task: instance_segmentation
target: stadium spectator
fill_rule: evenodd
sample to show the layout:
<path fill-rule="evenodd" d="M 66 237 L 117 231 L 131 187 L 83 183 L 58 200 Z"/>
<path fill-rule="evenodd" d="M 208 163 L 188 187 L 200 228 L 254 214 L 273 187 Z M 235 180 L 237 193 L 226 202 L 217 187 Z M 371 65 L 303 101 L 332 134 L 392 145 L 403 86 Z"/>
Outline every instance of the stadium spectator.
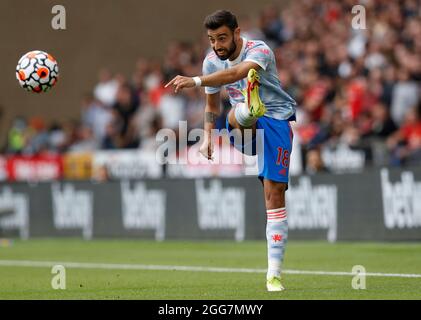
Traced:
<path fill-rule="evenodd" d="M 142 103 L 136 113 L 133 117 L 130 124 L 130 132 L 139 139 L 139 147 L 144 150 L 149 149 L 155 149 L 157 144 L 156 141 L 156 134 L 162 127 L 162 119 L 161 114 L 157 108 L 153 105 L 148 94 L 144 93 L 140 95 Z"/>
<path fill-rule="evenodd" d="M 389 137 L 387 141 L 389 147 L 392 151 L 392 163 L 398 165 L 419 163 L 421 160 L 421 120 L 420 113 L 421 103 L 420 106 L 409 109 L 405 116 L 403 123 L 399 130 Z"/>
<path fill-rule="evenodd" d="M 102 141 L 106 133 L 106 128 L 108 124 L 112 121 L 113 117 L 111 110 L 98 100 L 95 99 L 92 94 L 87 94 L 84 98 L 82 102 L 81 113 L 81 120 L 83 124 L 91 128 L 98 143 Z"/>
<path fill-rule="evenodd" d="M 85 125 L 80 125 L 78 128 L 77 132 L 78 136 L 77 142 L 76 142 L 70 146 L 69 151 L 74 152 L 91 152 L 98 149 L 98 143 L 95 138 L 93 132 L 91 128 Z"/>
<path fill-rule="evenodd" d="M 409 72 L 405 69 L 399 69 L 397 76 L 397 81 L 393 89 L 392 93 L 391 112 L 392 118 L 396 123 L 400 125 L 403 121 L 408 109 L 412 107 L 418 103 L 419 97 L 419 82 L 418 84 L 414 81 L 410 80 Z"/>
<path fill-rule="evenodd" d="M 306 165 L 305 170 L 306 174 L 313 175 L 317 173 L 328 172 L 328 170 L 324 165 L 320 149 L 318 148 L 314 148 L 309 150 L 308 150 L 306 154 Z"/>
<path fill-rule="evenodd" d="M 26 145 L 27 141 L 28 131 L 27 122 L 24 117 L 17 117 L 13 120 L 12 127 L 9 129 L 8 134 L 7 147 L 6 149 L 8 154 L 20 154 L 24 149 Z"/>
<path fill-rule="evenodd" d="M 282 44 L 283 40 L 283 25 L 280 16 L 279 8 L 275 4 L 271 4 L 265 6 L 262 11 L 260 17 L 260 27 L 264 35 L 264 38 L 266 42 L 270 47 L 274 48 Z"/>
<path fill-rule="evenodd" d="M 29 119 L 28 127 L 28 131 L 26 145 L 23 151 L 26 154 L 36 154 L 44 152 L 49 150 L 49 133 L 47 129 L 46 125 L 44 121 L 41 117 L 33 117 Z"/>
<path fill-rule="evenodd" d="M 172 88 L 168 88 L 162 96 L 158 105 L 158 109 L 162 115 L 163 127 L 171 129 L 178 129 L 179 121 L 185 121 L 186 118 L 185 115 L 186 100 L 184 96 L 175 95 Z"/>
<path fill-rule="evenodd" d="M 246 15 L 242 15 L 244 16 L 240 16 L 238 20 L 239 20 L 241 31 L 242 36 L 248 39 L 260 40 L 265 38 L 260 28 L 258 28 L 252 16 Z"/>
<path fill-rule="evenodd" d="M 113 105 L 115 101 L 118 88 L 118 81 L 114 78 L 109 70 L 104 68 L 104 69 L 100 70 L 99 75 L 99 83 L 95 86 L 94 91 L 94 95 L 96 99 L 97 99 L 105 105 L 109 107 Z"/>
<path fill-rule="evenodd" d="M 388 110 L 384 103 L 376 103 L 371 110 L 371 119 L 372 117 L 371 129 L 367 136 L 374 136 L 378 138 L 384 139 L 386 138 L 396 131 L 397 128 L 395 123 L 391 118 Z"/>
<path fill-rule="evenodd" d="M 197 89 L 194 89 L 185 91 L 186 99 L 186 118 L 188 126 L 189 131 L 196 128 L 201 128 L 203 125 L 203 103 L 204 99 L 202 90 Z"/>
<path fill-rule="evenodd" d="M 114 122 L 111 122 L 106 125 L 105 132 L 105 134 L 102 140 L 100 145 L 101 149 L 107 150 L 116 149 L 121 145 L 120 138 L 118 131 Z"/>
<path fill-rule="evenodd" d="M 117 92 L 116 101 L 112 108 L 113 112 L 113 119 L 114 123 L 118 129 L 119 134 L 121 143 L 120 148 L 138 148 L 138 141 L 131 136 L 128 130 L 130 121 L 136 112 L 139 106 L 138 96 L 133 91 L 130 85 L 126 83 L 120 85 Z"/>
<path fill-rule="evenodd" d="M 49 131 L 49 140 L 48 142 L 49 148 L 52 152 L 59 153 L 64 152 L 65 150 L 66 138 L 67 140 L 66 134 L 63 129 L 63 126 L 59 123 L 57 123 L 53 122 L 49 128 L 48 133 Z"/>

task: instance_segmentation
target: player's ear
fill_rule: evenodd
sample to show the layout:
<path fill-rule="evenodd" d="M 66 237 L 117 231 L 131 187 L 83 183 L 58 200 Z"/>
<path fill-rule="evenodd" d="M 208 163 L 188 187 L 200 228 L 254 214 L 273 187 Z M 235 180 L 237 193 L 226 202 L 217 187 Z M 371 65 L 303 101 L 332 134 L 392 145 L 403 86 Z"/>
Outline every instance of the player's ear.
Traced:
<path fill-rule="evenodd" d="M 241 35 L 241 31 L 240 27 L 237 27 L 234 31 L 234 37 L 236 40 L 240 40 L 239 39 Z"/>

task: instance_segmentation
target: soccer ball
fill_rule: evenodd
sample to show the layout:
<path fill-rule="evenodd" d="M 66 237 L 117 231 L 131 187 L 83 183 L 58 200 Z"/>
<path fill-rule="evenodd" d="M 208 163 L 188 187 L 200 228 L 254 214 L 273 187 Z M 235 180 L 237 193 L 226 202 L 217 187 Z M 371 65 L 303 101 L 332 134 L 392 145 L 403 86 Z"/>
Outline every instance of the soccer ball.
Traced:
<path fill-rule="evenodd" d="M 58 79 L 58 65 L 54 57 L 47 53 L 42 51 L 36 50 L 27 53 L 21 57 L 16 68 L 16 77 L 21 87 L 28 91 L 37 93 L 49 91 L 56 83 Z"/>

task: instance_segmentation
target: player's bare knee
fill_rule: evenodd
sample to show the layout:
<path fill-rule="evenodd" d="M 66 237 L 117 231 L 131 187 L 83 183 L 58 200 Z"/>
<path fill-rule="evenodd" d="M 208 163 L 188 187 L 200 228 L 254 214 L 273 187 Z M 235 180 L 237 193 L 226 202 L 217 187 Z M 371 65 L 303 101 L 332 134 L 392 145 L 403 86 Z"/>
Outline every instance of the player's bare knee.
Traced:
<path fill-rule="evenodd" d="M 228 121 L 231 126 L 232 127 L 238 129 L 242 128 L 241 127 L 238 123 L 235 117 L 235 110 L 233 107 L 229 112 L 228 117 Z"/>
<path fill-rule="evenodd" d="M 230 110 L 228 114 L 228 121 L 232 128 L 239 129 L 240 129 L 242 134 L 244 135 L 244 130 L 249 130 L 249 129 L 253 130 L 252 133 L 253 136 L 255 136 L 256 132 L 256 125 L 255 123 L 249 127 L 244 127 L 238 123 L 238 122 L 235 115 L 235 107 Z"/>
<path fill-rule="evenodd" d="M 273 190 L 266 193 L 265 197 L 267 209 L 274 209 L 278 208 L 286 206 L 285 205 L 285 198 L 284 193 L 274 190 Z"/>
<path fill-rule="evenodd" d="M 288 184 L 284 183 L 274 182 L 269 180 L 265 180 L 264 190 L 265 195 L 265 199 L 266 205 L 268 209 L 273 209 L 283 207 L 285 206 L 285 193 L 287 185 Z"/>

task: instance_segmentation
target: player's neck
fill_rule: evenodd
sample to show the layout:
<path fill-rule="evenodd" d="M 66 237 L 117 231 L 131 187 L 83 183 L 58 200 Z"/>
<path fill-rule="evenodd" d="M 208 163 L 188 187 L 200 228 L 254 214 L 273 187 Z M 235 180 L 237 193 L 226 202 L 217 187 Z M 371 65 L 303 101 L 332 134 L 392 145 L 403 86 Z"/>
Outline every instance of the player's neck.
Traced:
<path fill-rule="evenodd" d="M 240 41 L 237 43 L 237 47 L 235 51 L 231 56 L 229 59 L 230 61 L 234 61 L 238 57 L 242 50 L 243 45 L 243 41 L 244 41 L 242 37 L 240 37 Z"/>

